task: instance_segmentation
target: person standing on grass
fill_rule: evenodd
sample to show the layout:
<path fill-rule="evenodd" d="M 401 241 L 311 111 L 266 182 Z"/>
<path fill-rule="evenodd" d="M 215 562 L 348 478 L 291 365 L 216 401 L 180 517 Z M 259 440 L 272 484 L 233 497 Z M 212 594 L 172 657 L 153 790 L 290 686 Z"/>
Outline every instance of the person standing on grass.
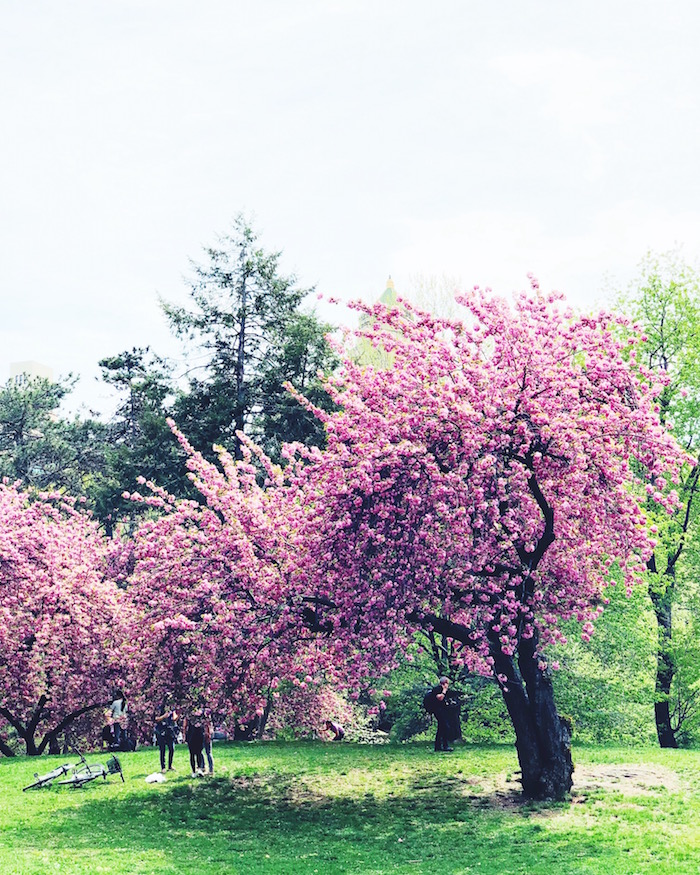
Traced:
<path fill-rule="evenodd" d="M 202 711 L 199 709 L 192 712 L 185 720 L 183 728 L 185 739 L 188 746 L 192 777 L 204 774 L 204 758 L 203 751 L 205 738 L 204 731 L 204 716 Z"/>
<path fill-rule="evenodd" d="M 177 722 L 178 716 L 177 712 L 171 705 L 171 697 L 167 695 L 155 717 L 155 732 L 156 742 L 159 748 L 161 771 L 165 774 L 165 750 L 168 749 L 168 771 L 173 771 L 174 745 L 178 732 Z"/>
<path fill-rule="evenodd" d="M 128 708 L 126 698 L 122 690 L 117 690 L 114 694 L 114 698 L 108 710 L 109 715 L 114 737 L 114 745 L 119 748 L 122 738 L 122 734 L 126 731 L 127 725 L 127 712 Z"/>
<path fill-rule="evenodd" d="M 449 729 L 448 722 L 449 713 L 446 698 L 449 685 L 449 679 L 445 676 L 440 678 L 437 686 L 433 688 L 431 695 L 434 701 L 433 708 L 433 712 L 436 718 L 437 726 L 434 749 L 437 752 L 449 752 L 453 750 L 449 745 L 449 740 L 448 733 Z"/>
<path fill-rule="evenodd" d="M 214 773 L 214 767 L 212 751 L 212 744 L 214 731 L 212 719 L 209 711 L 206 711 L 204 719 L 204 753 L 206 757 L 208 766 L 208 773 L 212 776 Z"/>

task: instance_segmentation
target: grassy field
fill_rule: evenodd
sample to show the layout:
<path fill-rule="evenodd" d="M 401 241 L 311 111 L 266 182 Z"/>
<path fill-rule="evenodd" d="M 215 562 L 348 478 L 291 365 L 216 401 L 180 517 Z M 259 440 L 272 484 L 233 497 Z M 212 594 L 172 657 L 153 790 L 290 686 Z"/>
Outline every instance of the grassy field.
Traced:
<path fill-rule="evenodd" d="M 575 748 L 576 782 L 571 803 L 546 805 L 524 804 L 518 796 L 516 755 L 511 747 L 464 746 L 447 755 L 434 755 L 425 744 L 368 746 L 322 743 L 221 744 L 215 747 L 216 777 L 191 779 L 185 748 L 177 748 L 175 767 L 165 784 L 146 784 L 144 777 L 157 769 L 157 752 L 147 748 L 121 757 L 126 779 L 99 780 L 79 789 L 56 787 L 21 792 L 36 770 L 47 771 L 70 757 L 0 759 L 0 872 L 4 875 L 84 875 L 103 872 L 112 875 L 217 875 L 375 873 L 452 873 L 462 875 L 564 875 L 698 875 L 700 871 L 700 752 L 647 749 Z M 89 761 L 105 762 L 107 757 L 96 754 Z"/>

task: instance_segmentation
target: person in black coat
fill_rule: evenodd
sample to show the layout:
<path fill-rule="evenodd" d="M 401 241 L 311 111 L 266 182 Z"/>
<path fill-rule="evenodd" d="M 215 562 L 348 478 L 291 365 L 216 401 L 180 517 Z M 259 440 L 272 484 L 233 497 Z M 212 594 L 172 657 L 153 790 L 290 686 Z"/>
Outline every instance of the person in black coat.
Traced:
<path fill-rule="evenodd" d="M 436 752 L 448 752 L 454 750 L 449 745 L 449 731 L 448 722 L 449 712 L 446 700 L 449 683 L 449 679 L 444 676 L 440 678 L 439 683 L 432 691 L 432 697 L 434 701 L 433 710 L 437 723 L 437 728 L 434 748 Z"/>
<path fill-rule="evenodd" d="M 173 765 L 174 747 L 178 732 L 177 722 L 178 714 L 172 705 L 170 696 L 166 696 L 159 710 L 155 716 L 155 739 L 159 748 L 161 771 L 165 774 L 165 751 L 168 750 L 168 771 L 174 771 Z"/>

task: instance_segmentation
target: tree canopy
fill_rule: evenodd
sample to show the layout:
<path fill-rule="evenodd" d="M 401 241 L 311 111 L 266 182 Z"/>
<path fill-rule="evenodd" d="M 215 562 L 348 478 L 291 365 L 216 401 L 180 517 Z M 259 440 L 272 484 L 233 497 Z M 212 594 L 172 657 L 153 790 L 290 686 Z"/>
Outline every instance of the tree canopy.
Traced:
<path fill-rule="evenodd" d="M 334 361 L 324 337 L 330 327 L 320 323 L 312 313 L 304 313 L 299 309 L 312 290 L 300 287 L 295 276 L 281 274 L 280 252 L 268 252 L 260 246 L 259 235 L 241 214 L 234 220 L 231 232 L 219 239 L 217 246 L 205 248 L 206 259 L 201 263 L 192 261 L 193 276 L 190 282 L 191 307 L 182 307 L 163 303 L 164 312 L 174 333 L 193 345 L 195 358 L 188 371 L 188 388 L 179 394 L 174 409 L 175 418 L 195 447 L 212 460 L 214 443 L 238 452 L 237 431 L 252 435 L 273 452 L 291 435 L 310 441 L 323 439 L 316 423 L 282 392 L 283 381 L 294 376 L 312 392 L 317 370 L 329 370 Z"/>
<path fill-rule="evenodd" d="M 108 548 L 96 525 L 59 494 L 40 494 L 32 499 L 12 486 L 0 485 L 0 726 L 3 732 L 11 727 L 23 741 L 29 754 L 40 753 L 79 717 L 105 705 L 119 669 L 118 653 L 121 642 L 120 634 L 126 610 L 120 592 L 107 573 Z M 0 735 L 0 749 L 8 754 L 7 740 Z"/>
<path fill-rule="evenodd" d="M 574 317 L 536 289 L 513 304 L 477 291 L 462 300 L 469 317 L 463 322 L 449 322 L 403 308 L 361 308 L 375 319 L 371 332 L 373 341 L 392 353 L 393 365 L 383 370 L 346 361 L 342 372 L 328 382 L 339 412 L 325 418 L 329 446 L 322 455 L 301 451 L 296 484 L 304 492 L 303 517 L 294 528 L 304 531 L 304 564 L 298 569 L 334 630 L 353 630 L 356 648 L 349 648 L 341 633 L 332 637 L 335 659 L 350 659 L 349 671 L 360 671 L 369 661 L 388 666 L 414 624 L 447 633 L 460 643 L 465 665 L 497 677 L 516 730 L 525 790 L 530 795 L 560 795 L 570 787 L 570 767 L 547 673 L 546 645 L 563 639 L 558 623 L 573 616 L 582 624 L 583 636 L 590 636 L 613 566 L 621 568 L 626 587 L 640 578 L 654 545 L 644 512 L 630 488 L 641 470 L 660 479 L 676 480 L 685 457 L 659 421 L 648 373 L 626 363 L 610 317 Z M 671 490 L 655 497 L 671 513 L 677 505 L 678 495 Z"/>
<path fill-rule="evenodd" d="M 21 482 L 25 486 L 39 489 L 62 488 L 73 494 L 81 494 L 84 490 L 85 477 L 101 466 L 101 437 L 105 427 L 95 421 L 67 420 L 59 415 L 59 408 L 62 401 L 71 391 L 74 381 L 52 382 L 42 378 L 14 378 L 0 388 L 0 478 Z"/>
<path fill-rule="evenodd" d="M 647 580 L 657 628 L 655 703 L 654 707 L 657 736 L 662 747 L 677 747 L 679 733 L 687 728 L 688 718 L 697 715 L 694 687 L 700 677 L 700 654 L 694 645 L 695 613 L 686 607 L 696 599 L 696 563 L 689 563 L 688 549 L 697 539 L 699 466 L 695 465 L 700 449 L 700 280 L 696 272 L 674 252 L 659 256 L 649 254 L 640 267 L 640 275 L 628 292 L 620 297 L 621 310 L 629 320 L 627 331 L 639 340 L 629 355 L 636 356 L 651 372 L 663 376 L 664 384 L 658 400 L 659 416 L 692 457 L 693 462 L 682 470 L 678 489 L 680 500 L 675 514 L 658 513 L 657 497 L 667 486 L 652 470 L 646 482 L 646 509 L 658 527 L 658 543 L 649 559 Z"/>

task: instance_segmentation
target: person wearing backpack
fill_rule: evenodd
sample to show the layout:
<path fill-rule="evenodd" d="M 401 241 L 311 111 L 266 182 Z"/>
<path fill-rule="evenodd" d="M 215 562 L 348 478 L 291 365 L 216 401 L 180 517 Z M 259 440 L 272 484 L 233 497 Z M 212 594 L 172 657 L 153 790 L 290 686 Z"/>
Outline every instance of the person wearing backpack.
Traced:
<path fill-rule="evenodd" d="M 159 748 L 160 756 L 161 772 L 165 774 L 165 751 L 168 750 L 168 771 L 176 771 L 173 767 L 174 745 L 179 731 L 177 724 L 178 715 L 176 710 L 172 707 L 170 695 L 167 695 L 155 717 L 155 726 L 154 730 L 155 740 Z"/>
<path fill-rule="evenodd" d="M 437 727 L 434 749 L 437 752 L 450 752 L 454 750 L 449 744 L 448 731 L 448 707 L 446 702 L 447 690 L 449 686 L 449 680 L 445 675 L 439 679 L 439 683 L 431 691 L 425 698 L 424 702 L 426 709 L 436 717 Z"/>

